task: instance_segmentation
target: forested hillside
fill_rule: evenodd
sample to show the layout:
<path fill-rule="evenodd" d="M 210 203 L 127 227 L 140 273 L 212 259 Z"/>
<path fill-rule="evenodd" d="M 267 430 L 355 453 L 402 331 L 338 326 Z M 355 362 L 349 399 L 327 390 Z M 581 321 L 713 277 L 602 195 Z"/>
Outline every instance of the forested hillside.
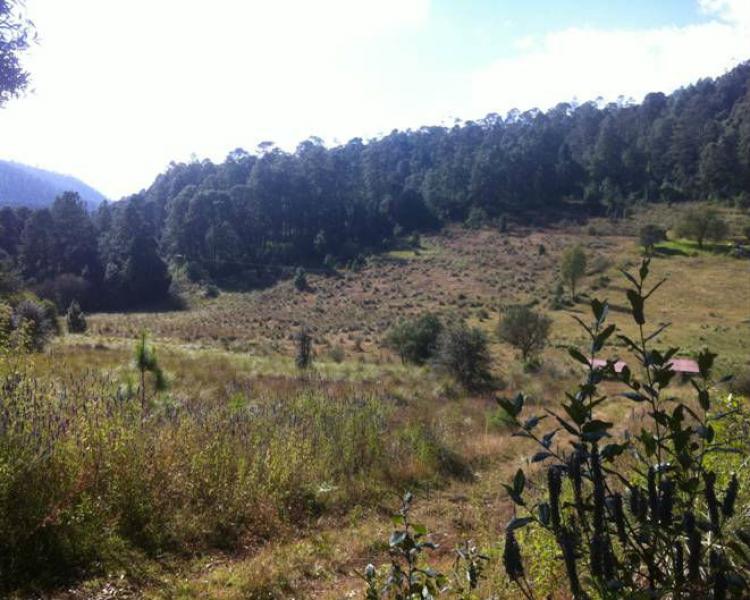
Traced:
<path fill-rule="evenodd" d="M 66 191 L 77 192 L 87 205 L 93 209 L 106 198 L 101 193 L 74 177 L 53 172 L 10 161 L 0 161 L 0 206 L 24 206 L 34 208 L 38 208 L 50 205 L 56 197 Z"/>
<path fill-rule="evenodd" d="M 356 260 L 362 254 L 382 249 L 407 232 L 432 229 L 453 221 L 476 225 L 495 221 L 501 227 L 510 222 L 539 223 L 561 218 L 605 214 L 617 219 L 637 202 L 672 202 L 708 198 L 750 203 L 750 63 L 744 63 L 720 78 L 703 80 L 670 94 L 650 93 L 641 104 L 561 104 L 548 111 L 513 112 L 455 125 L 395 132 L 367 143 L 359 138 L 329 150 L 315 137 L 304 142 L 291 154 L 265 142 L 252 154 L 237 148 L 220 164 L 205 161 L 171 165 L 148 189 L 115 204 L 103 203 L 92 217 L 70 196 L 39 212 L 4 209 L 0 215 L 3 249 L 24 278 L 63 296 L 80 295 L 87 305 L 124 306 L 157 300 L 166 294 L 170 283 L 165 262 L 185 271 L 192 279 L 240 279 L 246 283 L 269 276 L 269 266 L 334 265 Z M 63 294 L 54 282 L 62 277 L 67 287 Z"/>

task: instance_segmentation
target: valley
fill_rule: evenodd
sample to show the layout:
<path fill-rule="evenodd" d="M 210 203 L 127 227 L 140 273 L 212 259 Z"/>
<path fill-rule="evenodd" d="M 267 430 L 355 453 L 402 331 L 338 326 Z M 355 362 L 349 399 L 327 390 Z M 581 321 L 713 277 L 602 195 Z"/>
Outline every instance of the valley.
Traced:
<path fill-rule="evenodd" d="M 649 211 L 615 223 L 603 219 L 539 230 L 518 227 L 504 234 L 495 229 L 451 228 L 441 234 L 422 236 L 419 248 L 373 256 L 360 271 L 308 275 L 309 289 L 298 292 L 290 280 L 253 292 L 221 291 L 216 298 L 205 298 L 202 288 L 186 282 L 187 310 L 130 314 L 104 313 L 88 315 L 88 333 L 58 338 L 45 356 L 34 359 L 40 372 L 97 373 L 121 379 L 129 363 L 132 345 L 141 331 L 149 331 L 170 384 L 167 394 L 170 404 L 265 403 L 314 391 L 330 398 L 369 397 L 388 410 L 389 427 L 411 449 L 394 453 L 387 478 L 358 484 L 344 493 L 336 483 L 314 478 L 332 476 L 331 464 L 300 480 L 300 486 L 312 486 L 320 506 L 311 513 L 291 518 L 268 513 L 265 533 L 248 531 L 229 552 L 198 552 L 193 558 L 174 555 L 165 560 L 142 559 L 118 568 L 64 597 L 235 598 L 360 598 L 363 582 L 353 573 L 369 563 L 384 562 L 390 512 L 407 486 L 416 494 L 416 516 L 429 527 L 440 547 L 433 562 L 448 574 L 453 567 L 453 547 L 469 538 L 497 560 L 503 530 L 513 508 L 501 486 L 526 459 L 532 446 L 512 437 L 493 398 L 526 392 L 536 408 L 555 408 L 584 372 L 568 355 L 567 347 L 585 345 L 574 315 L 586 319 L 588 297 L 608 298 L 612 306 L 611 320 L 631 335 L 624 292 L 627 283 L 618 269 L 632 270 L 640 261 L 642 252 L 634 235 L 640 223 L 658 215 Z M 658 340 L 658 346 L 681 345 L 680 356 L 695 356 L 704 345 L 716 352 L 719 374 L 748 371 L 750 273 L 747 261 L 707 252 L 694 256 L 657 255 L 652 261 L 654 279 L 667 278 L 648 317 L 655 323 L 673 324 Z M 431 311 L 444 320 L 461 319 L 486 331 L 499 390 L 467 395 L 446 375 L 433 367 L 403 364 L 384 344 L 384 335 L 401 317 Z M 529 302 L 552 318 L 551 338 L 536 369 L 526 370 L 516 350 L 496 338 L 495 330 L 505 306 Z M 589 266 L 576 303 L 551 310 L 561 252 L 575 242 L 585 248 Z M 561 565 L 539 548 L 532 570 L 535 589 L 555 593 Z M 312 331 L 314 356 L 311 371 L 301 374 L 294 364 L 294 334 L 305 325 Z M 627 427 L 640 423 L 639 413 L 622 401 L 612 401 L 605 409 L 608 416 Z M 513 588 L 495 568 L 483 583 L 488 589 L 506 589 L 508 598 L 515 597 Z M 628 357 L 623 347 L 608 350 L 608 354 Z M 688 396 L 691 388 L 681 383 L 676 393 Z"/>

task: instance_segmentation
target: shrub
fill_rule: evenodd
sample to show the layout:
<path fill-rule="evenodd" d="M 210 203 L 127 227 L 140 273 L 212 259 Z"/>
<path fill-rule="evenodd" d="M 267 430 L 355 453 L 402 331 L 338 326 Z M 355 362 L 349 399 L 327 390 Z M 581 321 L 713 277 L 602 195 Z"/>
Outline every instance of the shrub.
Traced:
<path fill-rule="evenodd" d="M 87 324 L 84 313 L 82 311 L 78 302 L 73 300 L 67 310 L 66 317 L 67 329 L 69 333 L 81 333 L 85 332 L 87 328 Z"/>
<path fill-rule="evenodd" d="M 51 331 L 52 335 L 60 335 L 60 326 L 58 318 L 58 311 L 55 303 L 49 300 L 43 299 L 41 302 L 42 309 Z"/>
<path fill-rule="evenodd" d="M 499 338 L 520 350 L 524 361 L 541 352 L 547 343 L 551 326 L 550 318 L 533 310 L 529 306 L 511 306 L 502 318 L 498 325 L 497 333 Z"/>
<path fill-rule="evenodd" d="M 391 598 L 399 600 L 406 600 L 422 598 L 433 598 L 441 593 L 448 579 L 424 563 L 427 552 L 437 549 L 437 545 L 429 540 L 427 528 L 423 524 L 411 522 L 410 515 L 413 496 L 409 491 L 403 496 L 401 510 L 392 518 L 395 528 L 388 540 L 388 552 L 390 559 L 390 564 L 385 572 L 379 575 L 374 565 L 368 564 L 362 573 L 356 573 L 367 585 L 365 600 L 378 600 L 384 598 Z"/>
<path fill-rule="evenodd" d="M 360 253 L 355 257 L 350 260 L 348 264 L 348 268 L 354 272 L 358 272 L 365 268 L 367 264 L 367 260 L 364 254 Z"/>
<path fill-rule="evenodd" d="M 299 291 L 303 291 L 307 289 L 308 285 L 306 277 L 306 272 L 302 267 L 298 267 L 295 272 L 294 279 L 293 278 L 294 287 Z"/>
<path fill-rule="evenodd" d="M 12 322 L 17 347 L 27 351 L 42 351 L 49 340 L 58 330 L 56 311 L 53 304 L 31 300 L 23 300 L 16 306 L 13 315 Z"/>
<path fill-rule="evenodd" d="M 467 228 L 474 229 L 478 229 L 485 225 L 488 220 L 488 216 L 485 210 L 481 207 L 473 206 L 470 210 L 466 219 L 465 224 Z"/>
<path fill-rule="evenodd" d="M 552 296 L 550 302 L 550 308 L 553 310 L 559 310 L 564 307 L 565 303 L 564 296 L 564 287 L 562 282 L 558 282 L 553 291 Z"/>
<path fill-rule="evenodd" d="M 453 325 L 444 330 L 440 336 L 436 362 L 438 366 L 450 374 L 462 385 L 470 391 L 480 391 L 489 387 L 493 381 L 490 371 L 491 359 L 488 348 L 488 339 L 482 330 L 469 327 L 463 323 L 457 325 Z"/>
<path fill-rule="evenodd" d="M 0 302 L 0 351 L 7 350 L 10 348 L 11 336 L 13 329 L 13 311 L 11 306 L 5 303 Z"/>
<path fill-rule="evenodd" d="M 423 364 L 435 355 L 438 345 L 438 340 L 443 328 L 442 324 L 436 315 L 430 313 L 426 313 L 412 320 L 403 320 L 389 330 L 386 336 L 386 345 L 399 353 L 402 362 L 410 362 L 416 364 Z"/>
<path fill-rule="evenodd" d="M 746 369 L 734 375 L 730 383 L 729 387 L 732 393 L 738 394 L 746 397 L 750 400 L 750 369 Z"/>
<path fill-rule="evenodd" d="M 203 293 L 203 297 L 207 299 L 214 299 L 220 296 L 220 289 L 214 284 L 208 284 L 205 288 Z"/>
<path fill-rule="evenodd" d="M 166 379 L 157 359 L 156 350 L 149 341 L 146 332 L 143 332 L 138 340 L 134 349 L 134 364 L 139 373 L 140 382 L 139 385 L 139 390 L 141 401 L 141 418 L 145 418 L 148 407 L 147 375 L 150 374 L 153 380 L 153 387 L 154 395 L 166 389 L 167 385 Z"/>
<path fill-rule="evenodd" d="M 329 354 L 330 359 L 336 363 L 341 363 L 345 360 L 346 354 L 345 356 L 345 351 L 343 347 L 339 345 L 335 345 L 330 349 Z"/>
<path fill-rule="evenodd" d="M 572 300 L 576 298 L 576 285 L 580 278 L 585 274 L 587 261 L 585 253 L 583 249 L 579 244 L 566 249 L 563 254 L 560 266 L 560 274 L 563 280 L 570 284 Z"/>
<path fill-rule="evenodd" d="M 307 329 L 302 328 L 295 337 L 296 348 L 295 363 L 298 369 L 303 370 L 309 368 L 312 363 L 312 339 Z"/>
<path fill-rule="evenodd" d="M 571 347 L 570 356 L 587 367 L 587 376 L 575 394 L 568 394 L 563 413 L 551 413 L 557 428 L 544 434 L 536 432 L 543 415 L 521 419 L 525 397 L 498 401 L 516 424 L 517 434 L 535 441 L 540 448 L 532 461 L 546 464 L 547 497 L 533 505 L 526 492 L 526 475 L 521 468 L 504 488 L 520 512 L 507 526 L 504 561 L 507 576 L 527 595 L 521 550 L 516 539 L 517 530 L 532 524 L 545 529 L 558 545 L 568 578 L 568 588 L 572 597 L 636 597 L 725 598 L 730 594 L 745 597 L 748 591 L 750 537 L 736 531 L 735 504 L 740 481 L 734 474 L 722 485 L 706 458 L 724 450 L 724 441 L 717 438 L 715 426 L 728 413 L 711 411 L 711 369 L 716 355 L 704 350 L 698 358 L 701 379 L 693 380 L 697 402 L 689 404 L 670 395 L 668 388 L 675 374 L 669 364 L 677 349 L 662 351 L 648 346 L 655 334 L 644 331 L 646 301 L 660 284 L 646 290 L 649 262 L 644 260 L 637 276 L 627 275 L 632 285 L 627 294 L 639 338 L 617 337 L 632 354 L 639 370 L 624 369 L 617 374 L 611 361 L 603 369 L 591 365 L 617 327 L 606 324 L 608 305 L 595 299 L 591 304 L 593 323 L 584 327 L 591 344 L 589 355 Z M 646 422 L 636 435 L 616 434 L 612 423 L 600 419 L 596 411 L 606 398 L 598 388 L 605 377 L 617 379 L 628 391 L 622 396 L 644 407 Z M 561 430 L 573 447 L 566 453 L 567 444 L 552 442 Z M 628 462 L 617 459 L 627 453 Z"/>
<path fill-rule="evenodd" d="M 336 269 L 337 262 L 335 257 L 331 254 L 327 254 L 324 259 L 323 263 L 324 265 L 327 269 L 332 271 Z"/>
<path fill-rule="evenodd" d="M 647 254 L 652 254 L 656 244 L 666 240 L 667 239 L 666 230 L 660 226 L 652 224 L 648 224 L 641 227 L 639 233 L 639 242 Z"/>
<path fill-rule="evenodd" d="M 706 206 L 687 210 L 676 227 L 677 236 L 694 240 L 698 243 L 699 248 L 702 248 L 705 240 L 719 241 L 725 238 L 729 230 L 728 225 L 717 209 Z"/>

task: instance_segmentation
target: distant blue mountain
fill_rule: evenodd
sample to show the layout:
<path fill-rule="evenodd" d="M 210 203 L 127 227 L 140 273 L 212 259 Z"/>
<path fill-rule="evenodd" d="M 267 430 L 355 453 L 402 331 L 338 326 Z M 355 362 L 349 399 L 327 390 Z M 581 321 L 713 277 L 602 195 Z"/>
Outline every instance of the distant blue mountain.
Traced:
<path fill-rule="evenodd" d="M 31 208 L 38 208 L 50 205 L 56 197 L 66 191 L 77 192 L 89 208 L 94 208 L 101 202 L 106 200 L 105 196 L 93 188 L 74 177 L 37 168 L 14 162 L 0 160 L 0 206 L 27 206 Z"/>

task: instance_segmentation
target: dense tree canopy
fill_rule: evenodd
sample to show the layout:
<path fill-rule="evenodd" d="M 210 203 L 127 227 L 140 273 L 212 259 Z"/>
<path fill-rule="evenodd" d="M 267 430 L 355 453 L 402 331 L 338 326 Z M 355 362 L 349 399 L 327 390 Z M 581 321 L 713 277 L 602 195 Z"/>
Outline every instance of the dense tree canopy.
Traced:
<path fill-rule="evenodd" d="M 453 125 L 394 132 L 373 141 L 356 140 L 328 149 L 315 137 L 301 143 L 293 153 L 284 151 L 267 142 L 252 153 L 237 148 L 219 165 L 207 160 L 171 165 L 148 189 L 114 204 L 103 203 L 92 215 L 66 194 L 48 210 L 0 209 L 0 251 L 8 254 L 23 276 L 39 284 L 70 274 L 91 285 L 98 303 L 124 306 L 164 296 L 170 284 L 166 264 L 185 271 L 192 279 L 235 280 L 248 284 L 279 272 L 291 274 L 298 268 L 361 263 L 361 256 L 390 246 L 395 237 L 453 222 L 540 223 L 564 217 L 576 218 L 596 214 L 619 218 L 636 202 L 672 202 L 705 198 L 746 199 L 750 181 L 750 63 L 744 63 L 720 78 L 703 80 L 670 94 L 650 93 L 641 104 L 561 104 L 547 111 L 516 112 Z M 87 311 L 92 304 L 78 297 Z"/>

